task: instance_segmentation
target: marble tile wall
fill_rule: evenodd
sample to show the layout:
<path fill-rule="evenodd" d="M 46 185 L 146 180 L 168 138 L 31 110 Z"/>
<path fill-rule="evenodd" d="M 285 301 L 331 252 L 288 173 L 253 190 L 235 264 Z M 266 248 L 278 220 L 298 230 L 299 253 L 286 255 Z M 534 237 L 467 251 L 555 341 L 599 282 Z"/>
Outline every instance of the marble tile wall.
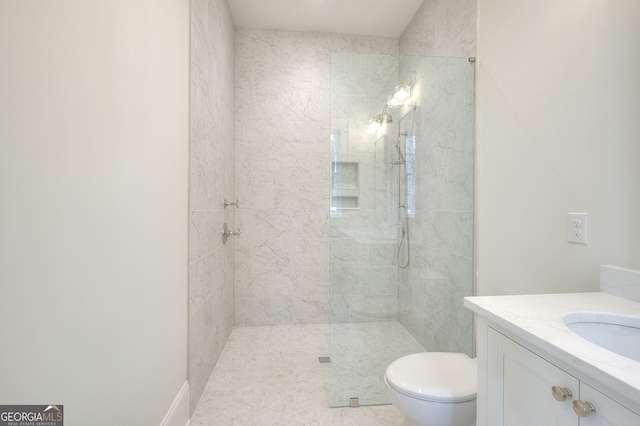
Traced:
<path fill-rule="evenodd" d="M 330 195 L 331 51 L 367 53 L 398 53 L 398 39 L 238 28 L 236 32 L 235 120 L 236 130 L 235 188 L 241 206 L 236 211 L 236 226 L 242 230 L 242 237 L 236 241 L 235 258 L 235 321 L 237 325 L 276 325 L 329 323 L 329 286 L 331 247 L 329 219 Z M 365 83 L 357 76 L 352 76 L 353 88 L 357 91 Z"/>
<path fill-rule="evenodd" d="M 475 2 L 466 1 L 443 2 L 426 0 L 400 39 L 401 62 L 400 67 L 401 76 L 410 76 L 415 83 L 413 92 L 417 97 L 415 188 L 416 198 L 415 217 L 410 218 L 411 240 L 411 265 L 402 271 L 399 283 L 399 320 L 427 350 L 458 351 L 472 355 L 472 317 L 463 306 L 462 297 L 473 294 L 474 150 L 474 101 L 475 70 L 465 57 L 475 56 Z M 427 55 L 427 58 L 403 55 Z"/>
<path fill-rule="evenodd" d="M 222 244 L 220 233 L 223 222 L 234 228 L 234 209 L 223 209 L 224 199 L 234 200 L 234 26 L 226 0 L 192 0 L 191 48 L 191 124 L 190 147 L 190 270 L 189 363 L 190 409 L 192 413 L 234 326 L 234 298 L 233 277 L 234 239 L 230 238 L 226 245 Z"/>
<path fill-rule="evenodd" d="M 435 0 L 425 0 L 400 38 L 400 52 L 404 55 L 416 55 L 450 57 L 467 57 L 476 55 L 476 0 L 451 0 L 447 1 Z"/>

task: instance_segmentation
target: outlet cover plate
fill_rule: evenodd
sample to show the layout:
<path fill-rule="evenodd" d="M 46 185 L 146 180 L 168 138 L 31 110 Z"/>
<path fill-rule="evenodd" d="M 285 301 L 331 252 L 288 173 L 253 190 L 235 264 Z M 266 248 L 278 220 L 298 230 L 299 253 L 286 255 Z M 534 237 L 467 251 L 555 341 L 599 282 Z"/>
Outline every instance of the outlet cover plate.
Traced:
<path fill-rule="evenodd" d="M 582 244 L 587 245 L 587 213 L 568 213 L 567 234 L 568 242 L 578 244 Z"/>

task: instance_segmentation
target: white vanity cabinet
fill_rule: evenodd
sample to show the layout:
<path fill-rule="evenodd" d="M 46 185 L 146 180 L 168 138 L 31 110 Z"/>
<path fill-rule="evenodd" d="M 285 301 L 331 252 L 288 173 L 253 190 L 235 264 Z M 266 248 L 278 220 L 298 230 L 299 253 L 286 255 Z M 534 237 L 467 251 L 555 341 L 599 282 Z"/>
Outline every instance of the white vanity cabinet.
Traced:
<path fill-rule="evenodd" d="M 478 346 L 479 371 L 487 377 L 479 377 L 478 412 L 478 426 L 595 426 L 640 426 L 640 416 L 557 366 L 481 321 L 480 327 L 485 327 L 479 334 L 479 339 L 485 339 Z M 580 417 L 574 410 L 573 404 L 578 404 L 578 411 L 582 410 L 585 417 Z M 486 394 L 480 387 L 486 387 Z M 589 414 L 591 407 L 596 410 Z"/>
<path fill-rule="evenodd" d="M 640 415 L 632 411 L 588 385 L 582 382 L 580 384 L 580 400 L 592 403 L 596 410 L 595 415 L 580 419 L 580 426 L 603 426 L 607 425 L 630 426 L 636 426 L 640 425 Z"/>
<path fill-rule="evenodd" d="M 578 416 L 572 411 L 572 397 L 563 402 L 558 402 L 553 398 L 551 390 L 553 386 L 569 389 L 575 396 L 579 388 L 579 380 L 496 331 L 489 326 L 487 336 L 487 378 L 486 423 L 478 422 L 482 424 L 500 426 L 541 426 L 570 425 L 575 426 L 579 424 Z"/>

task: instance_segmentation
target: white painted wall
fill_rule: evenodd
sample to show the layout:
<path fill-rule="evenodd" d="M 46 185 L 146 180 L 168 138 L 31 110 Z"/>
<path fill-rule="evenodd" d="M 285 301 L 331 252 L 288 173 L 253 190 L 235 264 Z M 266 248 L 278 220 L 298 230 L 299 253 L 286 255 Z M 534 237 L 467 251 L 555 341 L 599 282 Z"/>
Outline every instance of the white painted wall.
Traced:
<path fill-rule="evenodd" d="M 187 300 L 189 25 L 189 2 L 181 0 L 41 1 L 0 1 L 0 287 L 0 401 L 4 404 L 64 404 L 66 425 L 159 425 L 187 379 Z"/>
<path fill-rule="evenodd" d="M 478 21 L 479 46 L 477 84 L 477 275 L 478 295 L 499 294 L 598 291 L 599 265 L 608 263 L 640 267 L 640 227 L 637 221 L 640 208 L 640 82 L 640 3 L 636 0 L 539 0 L 479 0 Z M 566 214 L 573 211 L 588 212 L 588 246 L 574 245 L 566 241 Z"/>

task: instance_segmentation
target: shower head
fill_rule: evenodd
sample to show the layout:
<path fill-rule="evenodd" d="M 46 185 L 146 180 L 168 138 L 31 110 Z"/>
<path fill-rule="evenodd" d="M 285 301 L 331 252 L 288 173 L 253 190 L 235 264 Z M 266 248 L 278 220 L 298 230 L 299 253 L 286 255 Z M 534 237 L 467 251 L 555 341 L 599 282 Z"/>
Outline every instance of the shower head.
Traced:
<path fill-rule="evenodd" d="M 384 107 L 382 113 L 377 115 L 376 117 L 376 121 L 381 124 L 391 123 L 393 121 L 392 118 L 391 114 L 387 113 L 386 111 L 386 107 Z"/>

